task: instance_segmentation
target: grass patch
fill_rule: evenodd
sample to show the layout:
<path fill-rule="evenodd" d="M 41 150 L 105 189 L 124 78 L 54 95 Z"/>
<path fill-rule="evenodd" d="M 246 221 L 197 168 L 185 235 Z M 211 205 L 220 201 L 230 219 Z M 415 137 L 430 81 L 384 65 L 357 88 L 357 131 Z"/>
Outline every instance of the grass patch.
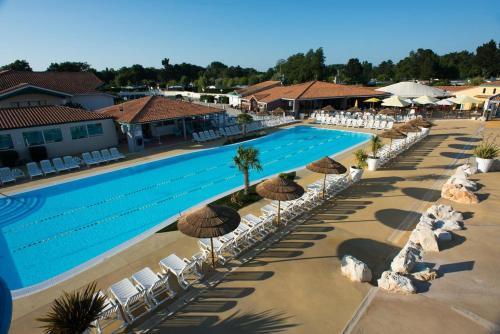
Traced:
<path fill-rule="evenodd" d="M 256 189 L 257 184 L 250 187 L 248 195 L 244 195 L 243 190 L 238 191 L 221 198 L 211 203 L 213 204 L 220 205 L 231 207 L 236 210 L 238 210 L 262 199 L 262 197 L 256 193 L 255 189 Z M 162 233 L 174 231 L 177 231 L 177 221 L 156 232 L 157 233 Z"/>
<path fill-rule="evenodd" d="M 267 133 L 263 131 L 260 132 L 251 134 L 244 135 L 246 136 L 232 137 L 228 138 L 223 144 L 223 146 L 242 142 L 249 140 L 258 138 L 266 135 Z"/>

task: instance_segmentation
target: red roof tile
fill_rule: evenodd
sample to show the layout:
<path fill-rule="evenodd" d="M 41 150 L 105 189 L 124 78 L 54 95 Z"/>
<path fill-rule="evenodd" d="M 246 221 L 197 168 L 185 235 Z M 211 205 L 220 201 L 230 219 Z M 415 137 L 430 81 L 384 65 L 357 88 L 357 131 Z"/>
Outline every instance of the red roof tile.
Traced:
<path fill-rule="evenodd" d="M 237 91 L 242 97 L 250 95 L 255 94 L 263 90 L 282 85 L 280 81 L 269 80 L 267 81 L 261 82 L 254 85 L 249 86 L 245 88 L 237 90 Z"/>
<path fill-rule="evenodd" d="M 137 123 L 145 123 L 157 121 L 215 113 L 223 111 L 224 110 L 215 108 L 183 101 L 170 99 L 160 96 L 148 96 L 142 98 L 126 102 L 121 104 L 108 107 L 98 110 L 97 112 L 111 116 L 119 122 L 132 124 Z"/>
<path fill-rule="evenodd" d="M 450 86 L 432 86 L 443 90 L 445 90 L 449 92 L 454 92 L 463 90 L 475 87 L 476 86 L 452 86 L 448 85 Z"/>
<path fill-rule="evenodd" d="M 25 86 L 35 86 L 50 90 L 52 90 L 67 93 L 73 95 L 93 93 L 99 92 L 96 90 L 104 83 L 94 74 L 90 72 L 40 72 L 18 71 L 9 71 L 0 71 L 0 94 Z"/>
<path fill-rule="evenodd" d="M 279 99 L 308 99 L 327 98 L 350 97 L 362 97 L 388 95 L 386 94 L 388 93 L 376 91 L 372 88 L 359 86 L 337 84 L 320 81 L 313 81 L 289 86 L 274 87 L 246 97 L 247 100 L 253 96 L 257 101 L 267 103 Z"/>
<path fill-rule="evenodd" d="M 110 116 L 84 110 L 62 106 L 38 106 L 36 107 L 6 108 L 0 110 L 0 130 L 34 127 L 77 122 L 105 119 L 110 119 Z"/>

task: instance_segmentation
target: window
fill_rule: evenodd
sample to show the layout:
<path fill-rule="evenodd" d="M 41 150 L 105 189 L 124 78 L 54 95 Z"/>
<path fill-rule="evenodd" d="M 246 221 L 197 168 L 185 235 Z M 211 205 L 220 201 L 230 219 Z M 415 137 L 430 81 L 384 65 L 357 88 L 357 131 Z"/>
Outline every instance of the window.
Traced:
<path fill-rule="evenodd" d="M 62 140 L 62 133 L 60 129 L 59 128 L 56 128 L 52 129 L 48 129 L 43 131 L 44 139 L 45 137 L 45 142 L 48 143 L 61 142 Z"/>
<path fill-rule="evenodd" d="M 88 138 L 87 127 L 83 125 L 84 126 L 75 126 L 70 128 L 71 135 L 73 140 L 85 138 Z"/>
<path fill-rule="evenodd" d="M 10 134 L 6 134 L 4 135 L 0 135 L 0 150 L 6 150 L 14 148 L 12 138 Z"/>
<path fill-rule="evenodd" d="M 29 132 L 23 132 L 23 136 L 25 144 L 29 147 L 32 146 L 42 145 L 44 144 L 44 140 L 43 135 L 41 131 L 31 131 Z"/>
<path fill-rule="evenodd" d="M 95 123 L 93 124 L 89 124 L 87 125 L 88 133 L 89 137 L 98 136 L 103 134 L 103 128 L 101 123 Z"/>

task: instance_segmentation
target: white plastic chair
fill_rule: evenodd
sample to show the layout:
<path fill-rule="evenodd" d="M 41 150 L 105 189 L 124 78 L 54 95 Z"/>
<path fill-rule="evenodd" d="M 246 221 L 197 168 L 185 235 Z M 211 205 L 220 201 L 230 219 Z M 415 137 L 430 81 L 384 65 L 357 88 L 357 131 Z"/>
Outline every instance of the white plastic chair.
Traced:
<path fill-rule="evenodd" d="M 170 272 L 175 275 L 180 286 L 184 289 L 189 288 L 193 283 L 198 281 L 202 277 L 203 277 L 201 273 L 197 271 L 196 266 L 196 262 L 187 260 L 188 259 L 182 259 L 175 254 L 171 254 L 159 262 L 160 267 L 166 272 L 164 273 Z M 192 282 L 188 281 L 188 275 L 193 275 L 197 278 Z"/>
<path fill-rule="evenodd" d="M 147 301 L 145 295 L 145 291 L 139 291 L 132 283 L 129 279 L 126 278 L 112 285 L 109 289 L 111 293 L 115 298 L 115 299 L 122 307 L 125 313 L 131 322 L 132 322 L 140 316 L 148 312 L 149 310 Z M 139 316 L 134 315 L 134 311 L 138 310 L 143 309 L 143 310 Z"/>
<path fill-rule="evenodd" d="M 175 292 L 171 289 L 168 282 L 169 276 L 168 274 L 162 276 L 159 274 L 155 274 L 148 266 L 132 275 L 132 278 L 140 289 L 146 291 L 146 294 L 151 303 L 157 305 L 168 300 L 173 298 L 175 296 Z"/>

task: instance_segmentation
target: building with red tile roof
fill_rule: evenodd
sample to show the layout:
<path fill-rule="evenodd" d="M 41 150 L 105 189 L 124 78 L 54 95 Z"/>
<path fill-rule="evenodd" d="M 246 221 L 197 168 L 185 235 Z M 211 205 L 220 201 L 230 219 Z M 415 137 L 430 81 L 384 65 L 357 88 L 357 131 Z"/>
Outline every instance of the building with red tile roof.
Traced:
<path fill-rule="evenodd" d="M 21 159 L 30 160 L 30 147 L 45 147 L 49 157 L 78 154 L 83 152 L 101 149 L 117 145 L 117 137 L 114 122 L 111 116 L 76 108 L 52 105 L 48 106 L 19 107 L 15 108 L 0 108 L 0 152 L 13 150 L 17 151 Z"/>
<path fill-rule="evenodd" d="M 241 108 L 248 110 L 273 110 L 279 107 L 297 114 L 299 112 L 309 112 L 316 109 L 319 109 L 327 105 L 331 105 L 337 108 L 345 108 L 354 104 L 356 100 L 374 97 L 384 97 L 389 94 L 377 91 L 371 88 L 362 86 L 337 84 L 321 81 L 311 81 L 303 83 L 287 86 L 278 86 L 263 90 L 253 94 L 245 96 L 241 100 Z"/>
<path fill-rule="evenodd" d="M 99 88 L 104 84 L 96 75 L 90 72 L 38 72 L 5 70 L 7 71 L 0 71 L 0 108 L 22 107 L 46 105 L 62 105 L 66 104 L 81 105 L 84 109 L 93 110 L 108 106 L 113 104 L 114 100 L 112 95 L 104 93 Z"/>
<path fill-rule="evenodd" d="M 217 128 L 224 123 L 225 111 L 221 109 L 175 99 L 172 99 L 161 96 L 148 96 L 98 110 L 97 112 L 114 118 L 122 127 L 122 131 L 127 137 L 130 151 L 141 151 L 144 147 L 144 142 L 158 140 L 163 136 L 178 137 L 183 137 L 186 141 L 191 133 L 210 128 Z"/>

